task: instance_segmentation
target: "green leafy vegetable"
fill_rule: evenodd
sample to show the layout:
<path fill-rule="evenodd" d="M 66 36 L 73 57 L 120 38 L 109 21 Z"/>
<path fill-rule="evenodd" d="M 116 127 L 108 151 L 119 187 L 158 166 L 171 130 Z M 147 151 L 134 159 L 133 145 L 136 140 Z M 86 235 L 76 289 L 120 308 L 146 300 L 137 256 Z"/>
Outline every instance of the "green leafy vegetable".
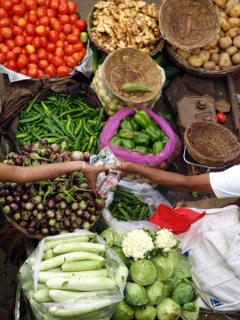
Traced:
<path fill-rule="evenodd" d="M 127 282 L 125 289 L 125 299 L 128 304 L 132 306 L 141 306 L 146 305 L 149 301 L 146 290 L 145 288 L 137 284 L 129 282 Z"/>
<path fill-rule="evenodd" d="M 133 319 L 134 313 L 134 309 L 125 302 L 126 301 L 121 301 L 121 302 L 117 304 L 115 312 L 113 316 L 112 320 L 129 320 Z"/>
<path fill-rule="evenodd" d="M 158 305 L 157 310 L 157 316 L 159 320 L 177 320 L 180 318 L 181 314 L 181 308 L 176 302 L 169 298 L 166 298 Z"/>
<path fill-rule="evenodd" d="M 185 282 L 185 281 L 178 284 L 177 285 L 174 290 L 172 295 L 172 299 L 178 303 L 178 304 L 183 305 L 194 300 L 195 296 L 195 292 L 191 282 Z"/>
<path fill-rule="evenodd" d="M 122 236 L 113 229 L 111 228 L 107 228 L 101 233 L 101 237 L 106 241 L 107 246 L 111 247 L 111 246 L 115 245 L 121 247 L 122 240 Z"/>
<path fill-rule="evenodd" d="M 135 311 L 135 316 L 136 320 L 154 320 L 156 317 L 156 309 L 151 305 L 146 305 L 145 307 L 137 308 Z"/>
<path fill-rule="evenodd" d="M 130 268 L 130 276 L 133 281 L 138 284 L 144 286 L 150 285 L 156 280 L 157 276 L 157 270 L 153 263 L 150 261 L 146 259 L 141 259 L 143 260 L 140 260 L 133 262 Z"/>
<path fill-rule="evenodd" d="M 162 281 L 156 280 L 152 285 L 147 288 L 147 292 L 150 303 L 154 305 L 157 305 L 163 300 L 167 297 L 167 290 L 166 286 L 161 282 Z"/>
<path fill-rule="evenodd" d="M 172 258 L 168 256 L 159 256 L 161 255 L 154 257 L 152 260 L 157 269 L 157 279 L 161 281 L 169 279 L 173 274 L 174 270 L 174 262 Z"/>
<path fill-rule="evenodd" d="M 191 266 L 186 256 L 181 255 L 183 256 L 180 256 L 179 262 L 175 268 L 173 277 L 176 281 L 181 280 L 185 278 L 191 278 Z"/>

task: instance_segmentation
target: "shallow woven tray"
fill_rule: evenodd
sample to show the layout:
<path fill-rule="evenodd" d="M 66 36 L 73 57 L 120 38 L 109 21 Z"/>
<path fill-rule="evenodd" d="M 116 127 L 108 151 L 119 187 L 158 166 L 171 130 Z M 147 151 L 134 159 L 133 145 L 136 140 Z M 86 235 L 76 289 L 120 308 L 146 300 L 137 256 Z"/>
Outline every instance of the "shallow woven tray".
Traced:
<path fill-rule="evenodd" d="M 102 46 L 93 39 L 91 30 L 92 28 L 93 14 L 95 7 L 95 5 L 91 10 L 88 15 L 88 19 L 87 26 L 89 36 L 91 40 L 97 48 L 106 53 L 107 54 L 111 53 L 112 52 L 108 50 Z M 163 38 L 156 44 L 156 46 L 149 54 L 150 56 L 154 56 L 155 55 L 163 49 L 164 43 L 165 42 Z"/>
<path fill-rule="evenodd" d="M 186 130 L 184 136 L 184 140 L 187 150 L 194 160 L 201 164 L 208 166 L 220 167 L 235 160 L 239 158 L 240 154 L 240 145 L 237 138 L 230 130 L 223 126 L 218 124 L 214 124 L 209 122 L 197 122 L 190 125 Z"/>
<path fill-rule="evenodd" d="M 165 47 L 165 51 L 170 60 L 176 65 L 180 68 L 194 75 L 200 76 L 202 77 L 215 78 L 222 77 L 238 72 L 240 69 L 240 64 L 237 65 L 227 69 L 218 71 L 210 70 L 212 71 L 206 71 L 205 69 L 201 68 L 195 68 L 190 65 L 186 60 L 182 58 L 173 50 L 171 46 L 167 44 Z"/>
<path fill-rule="evenodd" d="M 110 90 L 120 99 L 128 103 L 146 103 L 150 101 L 155 98 L 159 93 L 164 83 L 165 78 L 164 71 L 160 69 L 153 59 L 149 57 L 146 53 L 144 53 L 139 50 L 130 48 L 120 49 L 113 52 L 108 56 L 104 63 L 103 73 L 107 84 Z M 120 88 L 124 82 L 136 82 L 143 83 L 149 86 L 153 90 L 150 92 L 139 92 L 129 93 L 123 92 Z"/>
<path fill-rule="evenodd" d="M 183 0 L 179 1 L 173 0 L 165 0 L 160 8 L 159 26 L 164 39 L 178 48 L 186 50 L 203 47 L 215 39 L 219 30 L 219 19 L 215 8 L 211 0 Z"/>

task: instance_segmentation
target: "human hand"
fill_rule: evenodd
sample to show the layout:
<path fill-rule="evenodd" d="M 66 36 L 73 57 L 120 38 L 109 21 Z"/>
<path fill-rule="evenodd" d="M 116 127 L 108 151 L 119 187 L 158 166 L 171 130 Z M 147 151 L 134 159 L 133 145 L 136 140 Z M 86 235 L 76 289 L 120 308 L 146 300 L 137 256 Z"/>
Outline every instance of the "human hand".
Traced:
<path fill-rule="evenodd" d="M 89 188 L 95 192 L 96 192 L 96 185 L 97 177 L 100 172 L 104 172 L 108 170 L 106 166 L 95 166 L 87 164 L 86 165 L 83 171 L 83 172 L 87 180 L 87 181 Z"/>

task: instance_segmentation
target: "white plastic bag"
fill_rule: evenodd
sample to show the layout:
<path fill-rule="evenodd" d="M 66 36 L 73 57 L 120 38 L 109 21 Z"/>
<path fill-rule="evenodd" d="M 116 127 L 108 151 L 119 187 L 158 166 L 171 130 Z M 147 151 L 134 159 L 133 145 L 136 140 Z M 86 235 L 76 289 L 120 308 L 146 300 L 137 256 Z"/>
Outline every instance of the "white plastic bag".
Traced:
<path fill-rule="evenodd" d="M 64 234 L 43 239 L 30 257 L 26 261 L 20 269 L 20 277 L 24 293 L 28 299 L 35 316 L 37 320 L 53 320 L 62 319 L 66 320 L 70 318 L 68 317 L 61 318 L 54 316 L 49 313 L 49 308 L 54 307 L 60 309 L 69 309 L 73 310 L 80 309 L 86 305 L 93 306 L 97 303 L 101 303 L 101 306 L 96 308 L 94 312 L 90 312 L 80 316 L 72 317 L 71 320 L 78 319 L 85 320 L 89 320 L 93 319 L 98 320 L 109 320 L 114 312 L 115 305 L 122 300 L 124 296 L 123 294 L 128 274 L 128 270 L 115 252 L 110 249 L 106 249 L 105 255 L 106 261 L 106 266 L 109 276 L 115 280 L 118 288 L 116 291 L 106 294 L 99 295 L 99 292 L 84 293 L 80 298 L 76 298 L 63 302 L 58 302 L 38 303 L 33 298 L 34 293 L 38 287 L 39 272 L 40 264 L 42 260 L 44 252 L 44 245 L 46 241 L 51 240 L 73 237 L 80 235 L 91 235 L 91 232 L 85 230 L 81 230 L 74 233 Z M 97 236 L 95 241 L 98 243 L 104 243 L 103 239 Z"/>

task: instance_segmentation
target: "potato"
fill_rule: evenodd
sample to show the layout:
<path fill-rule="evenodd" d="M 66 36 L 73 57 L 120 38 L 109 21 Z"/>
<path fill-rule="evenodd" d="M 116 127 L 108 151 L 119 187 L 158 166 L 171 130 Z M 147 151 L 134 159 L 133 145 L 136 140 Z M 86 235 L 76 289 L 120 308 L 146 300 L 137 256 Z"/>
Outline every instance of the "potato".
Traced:
<path fill-rule="evenodd" d="M 197 55 L 191 55 L 188 59 L 189 64 L 194 67 L 201 67 L 203 65 L 203 61 L 202 58 Z"/>
<path fill-rule="evenodd" d="M 225 11 L 228 15 L 230 12 L 230 11 L 234 6 L 239 4 L 239 0 L 229 0 L 226 5 Z"/>
<path fill-rule="evenodd" d="M 226 53 L 222 53 L 221 52 L 220 57 L 219 65 L 221 69 L 226 69 L 231 67 L 232 66 L 232 62 L 231 62 L 229 54 L 225 52 Z"/>
<path fill-rule="evenodd" d="M 239 32 L 238 33 L 238 28 L 232 28 L 226 32 L 226 36 L 228 36 L 232 38 L 236 37 L 237 36 Z"/>
<path fill-rule="evenodd" d="M 217 53 L 212 53 L 211 56 L 210 60 L 216 64 L 218 64 L 220 60 L 220 55 Z"/>
<path fill-rule="evenodd" d="M 236 36 L 233 40 L 233 45 L 237 47 L 238 48 L 240 48 L 240 35 Z"/>
<path fill-rule="evenodd" d="M 228 16 L 227 15 L 225 11 L 219 11 L 218 14 L 219 17 L 227 19 Z"/>
<path fill-rule="evenodd" d="M 215 39 L 210 43 L 206 46 L 205 45 L 204 49 L 207 50 L 215 49 L 217 45 L 219 38 L 218 36 L 216 39 Z"/>
<path fill-rule="evenodd" d="M 234 64 L 240 64 L 240 52 L 236 53 L 231 57 L 231 59 Z"/>
<path fill-rule="evenodd" d="M 206 61 L 203 66 L 204 69 L 207 70 L 215 70 L 216 66 L 216 64 L 212 61 Z"/>
<path fill-rule="evenodd" d="M 225 32 L 227 32 L 230 28 L 229 22 L 228 22 L 226 18 L 219 18 L 219 22 L 221 29 Z"/>
<path fill-rule="evenodd" d="M 223 7 L 224 9 L 227 3 L 227 0 L 214 0 L 214 2 L 218 7 L 223 9 Z"/>
<path fill-rule="evenodd" d="M 184 59 L 188 59 L 189 55 L 190 57 L 190 52 L 189 51 L 181 50 L 183 49 L 179 49 L 178 48 L 177 53 L 180 57 Z"/>
<path fill-rule="evenodd" d="M 236 4 L 238 5 L 233 6 L 230 11 L 229 13 L 230 17 L 234 18 L 238 18 L 240 15 L 240 4 Z"/>
<path fill-rule="evenodd" d="M 238 18 L 229 18 L 228 21 L 230 28 L 236 28 L 240 26 L 240 19 Z"/>
<path fill-rule="evenodd" d="M 217 65 L 215 69 L 215 71 L 220 71 L 220 67 Z"/>
<path fill-rule="evenodd" d="M 225 49 L 229 48 L 232 44 L 232 40 L 228 35 L 227 37 L 223 37 L 219 39 L 219 44 L 221 48 L 221 49 Z"/>
<path fill-rule="evenodd" d="M 230 56 L 234 55 L 236 52 L 237 54 L 238 48 L 234 46 L 229 47 L 226 51 Z"/>
<path fill-rule="evenodd" d="M 203 61 L 204 64 L 206 62 L 209 61 L 210 57 L 210 52 L 206 50 L 201 50 L 199 54 L 199 56 Z"/>
<path fill-rule="evenodd" d="M 201 50 L 198 48 L 197 49 L 193 49 L 192 52 L 193 55 L 198 55 L 199 54 Z"/>

